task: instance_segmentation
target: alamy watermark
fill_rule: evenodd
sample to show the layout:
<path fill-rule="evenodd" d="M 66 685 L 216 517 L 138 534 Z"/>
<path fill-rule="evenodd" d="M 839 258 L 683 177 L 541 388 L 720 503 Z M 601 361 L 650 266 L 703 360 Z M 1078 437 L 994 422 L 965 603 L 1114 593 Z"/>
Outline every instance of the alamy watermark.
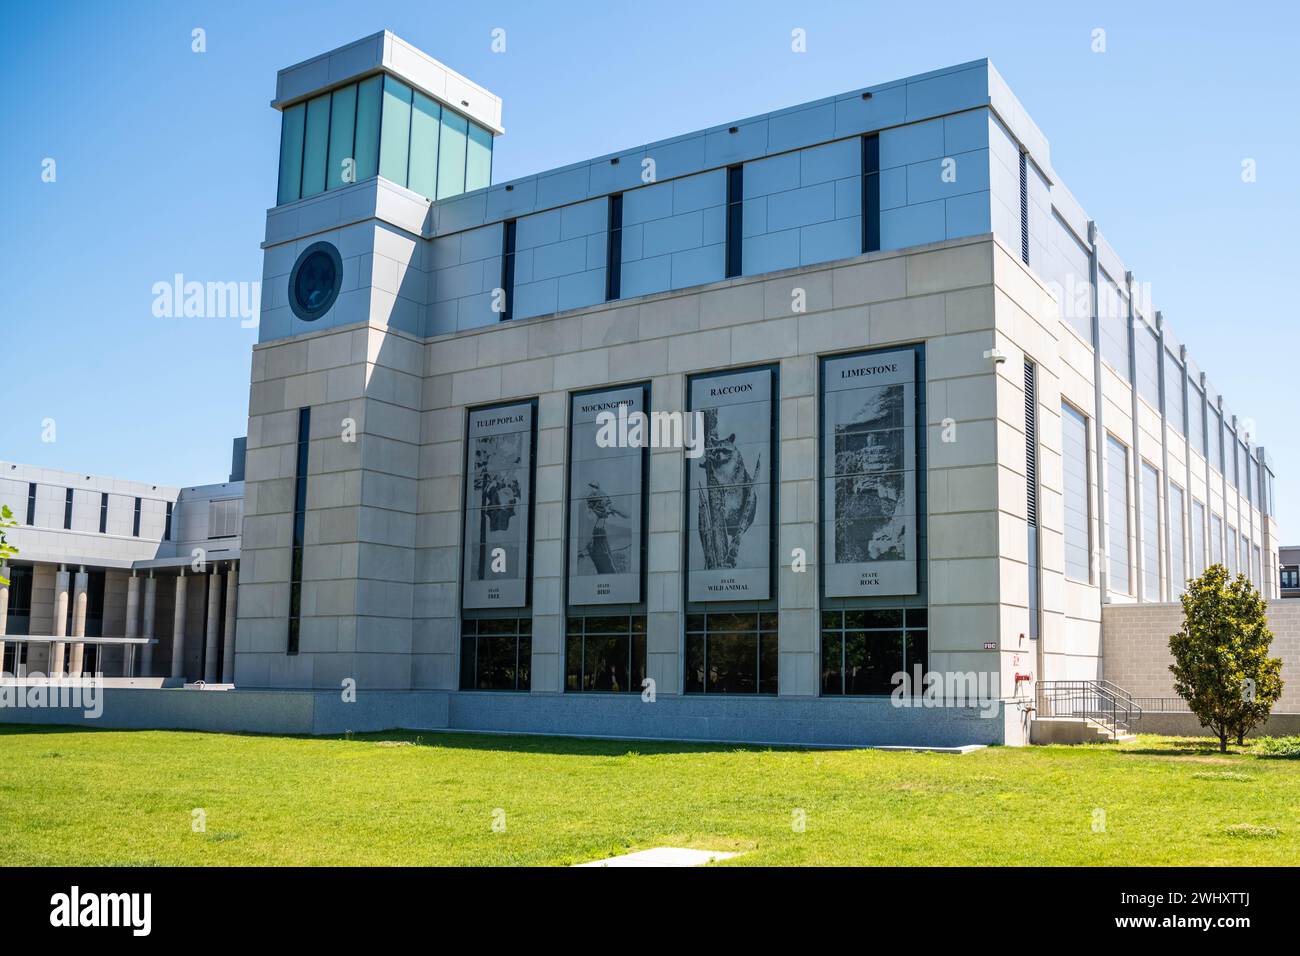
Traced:
<path fill-rule="evenodd" d="M 155 318 L 239 318 L 241 328 L 254 328 L 258 327 L 261 296 L 261 281 L 202 282 L 186 280 L 183 274 L 176 272 L 171 282 L 163 281 L 155 282 L 151 289 L 153 296 L 152 313 Z"/>
<path fill-rule="evenodd" d="M 686 457 L 692 459 L 700 458 L 704 452 L 705 430 L 702 412 L 633 411 L 629 413 L 627 404 L 620 402 L 616 410 L 609 409 L 598 412 L 596 419 L 597 429 L 596 442 L 599 448 L 684 448 Z"/>
<path fill-rule="evenodd" d="M 25 678 L 16 679 L 9 673 L 0 674 L 0 709 L 64 709 L 81 710 L 85 719 L 97 719 L 103 715 L 103 680 L 98 677 L 73 678 L 67 677 L 46 678 L 43 673 L 29 672 Z"/>
<path fill-rule="evenodd" d="M 921 664 L 916 664 L 911 675 L 904 671 L 895 672 L 890 680 L 894 687 L 891 693 L 891 705 L 900 708 L 927 708 L 958 707 L 979 709 L 981 718 L 993 718 L 998 716 L 1000 703 L 1000 678 L 998 672 L 955 672 L 925 671 Z"/>

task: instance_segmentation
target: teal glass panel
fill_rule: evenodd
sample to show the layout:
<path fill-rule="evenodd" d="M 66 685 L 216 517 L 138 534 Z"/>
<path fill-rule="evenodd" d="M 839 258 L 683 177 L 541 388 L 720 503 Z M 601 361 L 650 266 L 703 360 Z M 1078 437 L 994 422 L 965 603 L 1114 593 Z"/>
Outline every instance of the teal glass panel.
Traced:
<path fill-rule="evenodd" d="M 305 113 L 305 104 L 298 104 L 283 111 L 278 197 L 277 204 L 283 204 L 299 200 L 301 191 L 301 168 Z"/>
<path fill-rule="evenodd" d="M 444 110 L 442 116 L 437 193 L 437 199 L 464 193 L 465 181 L 465 166 L 468 122 L 465 118 L 449 110 Z"/>
<path fill-rule="evenodd" d="M 414 96 L 411 124 L 408 188 L 430 199 L 435 199 L 441 108 L 437 102 L 417 91 Z"/>
<path fill-rule="evenodd" d="M 407 186 L 408 154 L 410 135 L 412 91 L 410 87 L 391 77 L 385 75 L 383 89 L 383 110 L 379 174 L 392 182 Z"/>
<path fill-rule="evenodd" d="M 356 180 L 360 181 L 375 176 L 378 169 L 382 76 L 376 75 L 360 82 L 357 96 L 354 151 L 356 162 Z"/>
<path fill-rule="evenodd" d="M 326 188 L 333 189 L 349 184 L 355 180 L 355 158 L 353 154 L 354 130 L 356 116 L 357 86 L 352 84 L 333 91 L 332 98 Z"/>
<path fill-rule="evenodd" d="M 465 188 L 467 192 L 490 185 L 493 138 L 491 132 L 470 122 L 468 132 Z"/>
<path fill-rule="evenodd" d="M 301 196 L 305 198 L 321 193 L 325 188 L 325 170 L 329 131 L 330 113 L 330 95 L 323 95 L 311 99 L 306 105 L 305 142 L 303 153 L 303 163 Z"/>

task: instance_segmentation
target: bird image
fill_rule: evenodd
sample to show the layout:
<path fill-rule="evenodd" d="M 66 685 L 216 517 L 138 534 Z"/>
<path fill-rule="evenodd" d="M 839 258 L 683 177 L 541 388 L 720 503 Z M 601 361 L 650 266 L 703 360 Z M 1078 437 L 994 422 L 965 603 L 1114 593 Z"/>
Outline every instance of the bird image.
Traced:
<path fill-rule="evenodd" d="M 608 541 L 606 522 L 609 517 L 616 516 L 627 519 L 628 515 L 613 505 L 612 498 L 603 492 L 598 482 L 588 482 L 588 492 L 585 499 L 586 507 L 595 519 L 591 537 L 584 552 L 600 574 L 616 573 L 618 569 Z"/>

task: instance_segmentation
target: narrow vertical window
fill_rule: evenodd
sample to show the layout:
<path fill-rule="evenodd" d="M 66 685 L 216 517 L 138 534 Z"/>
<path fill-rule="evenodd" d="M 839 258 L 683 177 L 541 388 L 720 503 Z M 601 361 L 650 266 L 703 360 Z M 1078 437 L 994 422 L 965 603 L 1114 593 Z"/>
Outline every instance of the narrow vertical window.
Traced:
<path fill-rule="evenodd" d="M 355 181 L 354 168 L 355 164 L 354 145 L 356 118 L 357 84 L 350 85 L 334 90 L 331 96 L 330 127 L 326 175 L 326 189 L 333 189 L 348 185 Z"/>
<path fill-rule="evenodd" d="M 73 503 L 74 495 L 74 490 L 70 488 L 66 490 L 65 499 L 64 522 L 64 530 L 70 530 L 72 526 Z"/>
<path fill-rule="evenodd" d="M 1027 153 L 1021 149 L 1019 156 L 1019 187 L 1020 209 L 1021 243 L 1021 257 L 1024 264 L 1029 264 L 1029 215 Z"/>
<path fill-rule="evenodd" d="M 1206 569 L 1205 536 L 1205 511 L 1203 503 L 1193 499 L 1192 508 L 1192 576 L 1199 577 Z"/>
<path fill-rule="evenodd" d="M 374 176 L 378 173 L 382 102 L 382 75 L 376 75 L 359 82 L 357 91 L 353 154 L 355 161 L 355 183 Z"/>
<path fill-rule="evenodd" d="M 1090 559 L 1090 514 L 1087 433 L 1087 419 L 1070 405 L 1062 405 L 1064 495 L 1063 499 L 1065 530 L 1065 570 L 1067 578 L 1089 584 L 1092 577 Z"/>
<path fill-rule="evenodd" d="M 107 527 L 108 501 L 108 493 L 102 491 L 101 496 L 99 519 L 99 533 L 106 533 Z"/>
<path fill-rule="evenodd" d="M 1180 435 L 1185 435 L 1187 431 L 1185 376 L 1182 366 L 1171 352 L 1166 351 L 1164 356 L 1165 370 L 1165 399 L 1164 410 L 1167 421 Z"/>
<path fill-rule="evenodd" d="M 165 521 L 163 537 L 164 541 L 171 541 L 172 526 L 173 502 L 166 502 L 165 509 Z"/>
<path fill-rule="evenodd" d="M 35 520 L 37 493 L 37 486 L 35 482 L 31 482 L 28 486 L 28 496 L 27 505 L 26 524 L 30 526 L 34 526 Z"/>
<path fill-rule="evenodd" d="M 441 107 L 437 102 L 415 90 L 412 110 L 408 172 L 408 188 L 432 200 L 436 194 L 438 148 L 441 123 Z"/>
<path fill-rule="evenodd" d="M 880 250 L 880 188 L 879 139 L 877 135 L 863 136 L 862 145 L 862 170 L 863 174 L 862 189 L 862 252 L 871 252 Z"/>
<path fill-rule="evenodd" d="M 1118 593 L 1132 594 L 1130 549 L 1128 459 L 1128 448 L 1113 437 L 1108 435 L 1106 450 L 1107 488 L 1107 509 L 1109 556 L 1109 589 Z"/>
<path fill-rule="evenodd" d="M 1170 534 L 1169 565 L 1170 599 L 1176 599 L 1184 592 L 1188 575 L 1186 565 L 1186 531 L 1185 504 L 1183 490 L 1172 482 L 1168 485 Z"/>
<path fill-rule="evenodd" d="M 390 181 L 405 187 L 408 182 L 408 162 L 410 147 L 412 88 L 390 76 L 385 75 L 383 84 L 379 162 L 379 174 Z"/>
<path fill-rule="evenodd" d="M 299 103 L 282 111 L 282 131 L 277 205 L 297 201 L 301 194 L 302 162 L 303 157 L 306 107 L 305 103 Z"/>
<path fill-rule="evenodd" d="M 437 200 L 465 192 L 468 140 L 468 120 L 449 109 L 443 109 L 442 114 L 439 147 L 439 163 L 437 189 Z"/>
<path fill-rule="evenodd" d="M 306 111 L 301 182 L 301 198 L 307 198 L 325 191 L 327 170 L 326 168 L 331 106 L 331 96 L 321 95 L 309 100 L 306 105 Z"/>
<path fill-rule="evenodd" d="M 608 232 L 606 282 L 606 302 L 620 298 L 621 273 L 623 195 L 620 193 L 609 196 L 608 219 Z"/>
<path fill-rule="evenodd" d="M 501 321 L 510 321 L 513 316 L 513 291 L 515 276 L 516 220 L 505 221 L 503 232 L 503 243 L 501 285 L 503 300 L 503 307 L 501 313 Z"/>
<path fill-rule="evenodd" d="M 1143 534 L 1142 551 L 1143 558 L 1142 597 L 1144 601 L 1157 602 L 1161 599 L 1160 561 L 1159 472 L 1145 461 L 1141 463 L 1142 512 L 1142 530 Z"/>
<path fill-rule="evenodd" d="M 738 165 L 727 168 L 726 266 L 726 278 L 742 275 L 743 212 L 743 166 Z"/>
<path fill-rule="evenodd" d="M 305 519 L 308 473 L 308 461 L 311 408 L 299 408 L 296 459 L 290 581 L 290 599 L 287 653 L 293 655 L 299 652 L 304 541 L 305 537 Z"/>
<path fill-rule="evenodd" d="M 132 533 L 134 537 L 140 537 L 141 520 L 142 500 L 139 496 L 134 499 L 133 520 L 133 529 Z"/>
<path fill-rule="evenodd" d="M 491 184 L 491 176 L 493 137 L 489 131 L 471 122 L 468 126 L 468 137 L 466 157 L 465 190 L 467 192 L 486 187 Z"/>

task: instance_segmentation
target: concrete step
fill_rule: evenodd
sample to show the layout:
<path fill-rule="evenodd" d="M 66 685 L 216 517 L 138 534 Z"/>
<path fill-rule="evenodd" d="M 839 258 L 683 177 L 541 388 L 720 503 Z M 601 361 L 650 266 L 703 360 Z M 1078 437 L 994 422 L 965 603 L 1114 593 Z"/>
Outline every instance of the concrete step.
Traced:
<path fill-rule="evenodd" d="M 1135 739 L 1134 735 L 1128 734 L 1112 737 L 1111 732 L 1103 725 L 1093 720 L 1081 717 L 1048 717 L 1031 720 L 1030 741 L 1034 744 L 1071 744 L 1105 742 L 1127 742 Z"/>

